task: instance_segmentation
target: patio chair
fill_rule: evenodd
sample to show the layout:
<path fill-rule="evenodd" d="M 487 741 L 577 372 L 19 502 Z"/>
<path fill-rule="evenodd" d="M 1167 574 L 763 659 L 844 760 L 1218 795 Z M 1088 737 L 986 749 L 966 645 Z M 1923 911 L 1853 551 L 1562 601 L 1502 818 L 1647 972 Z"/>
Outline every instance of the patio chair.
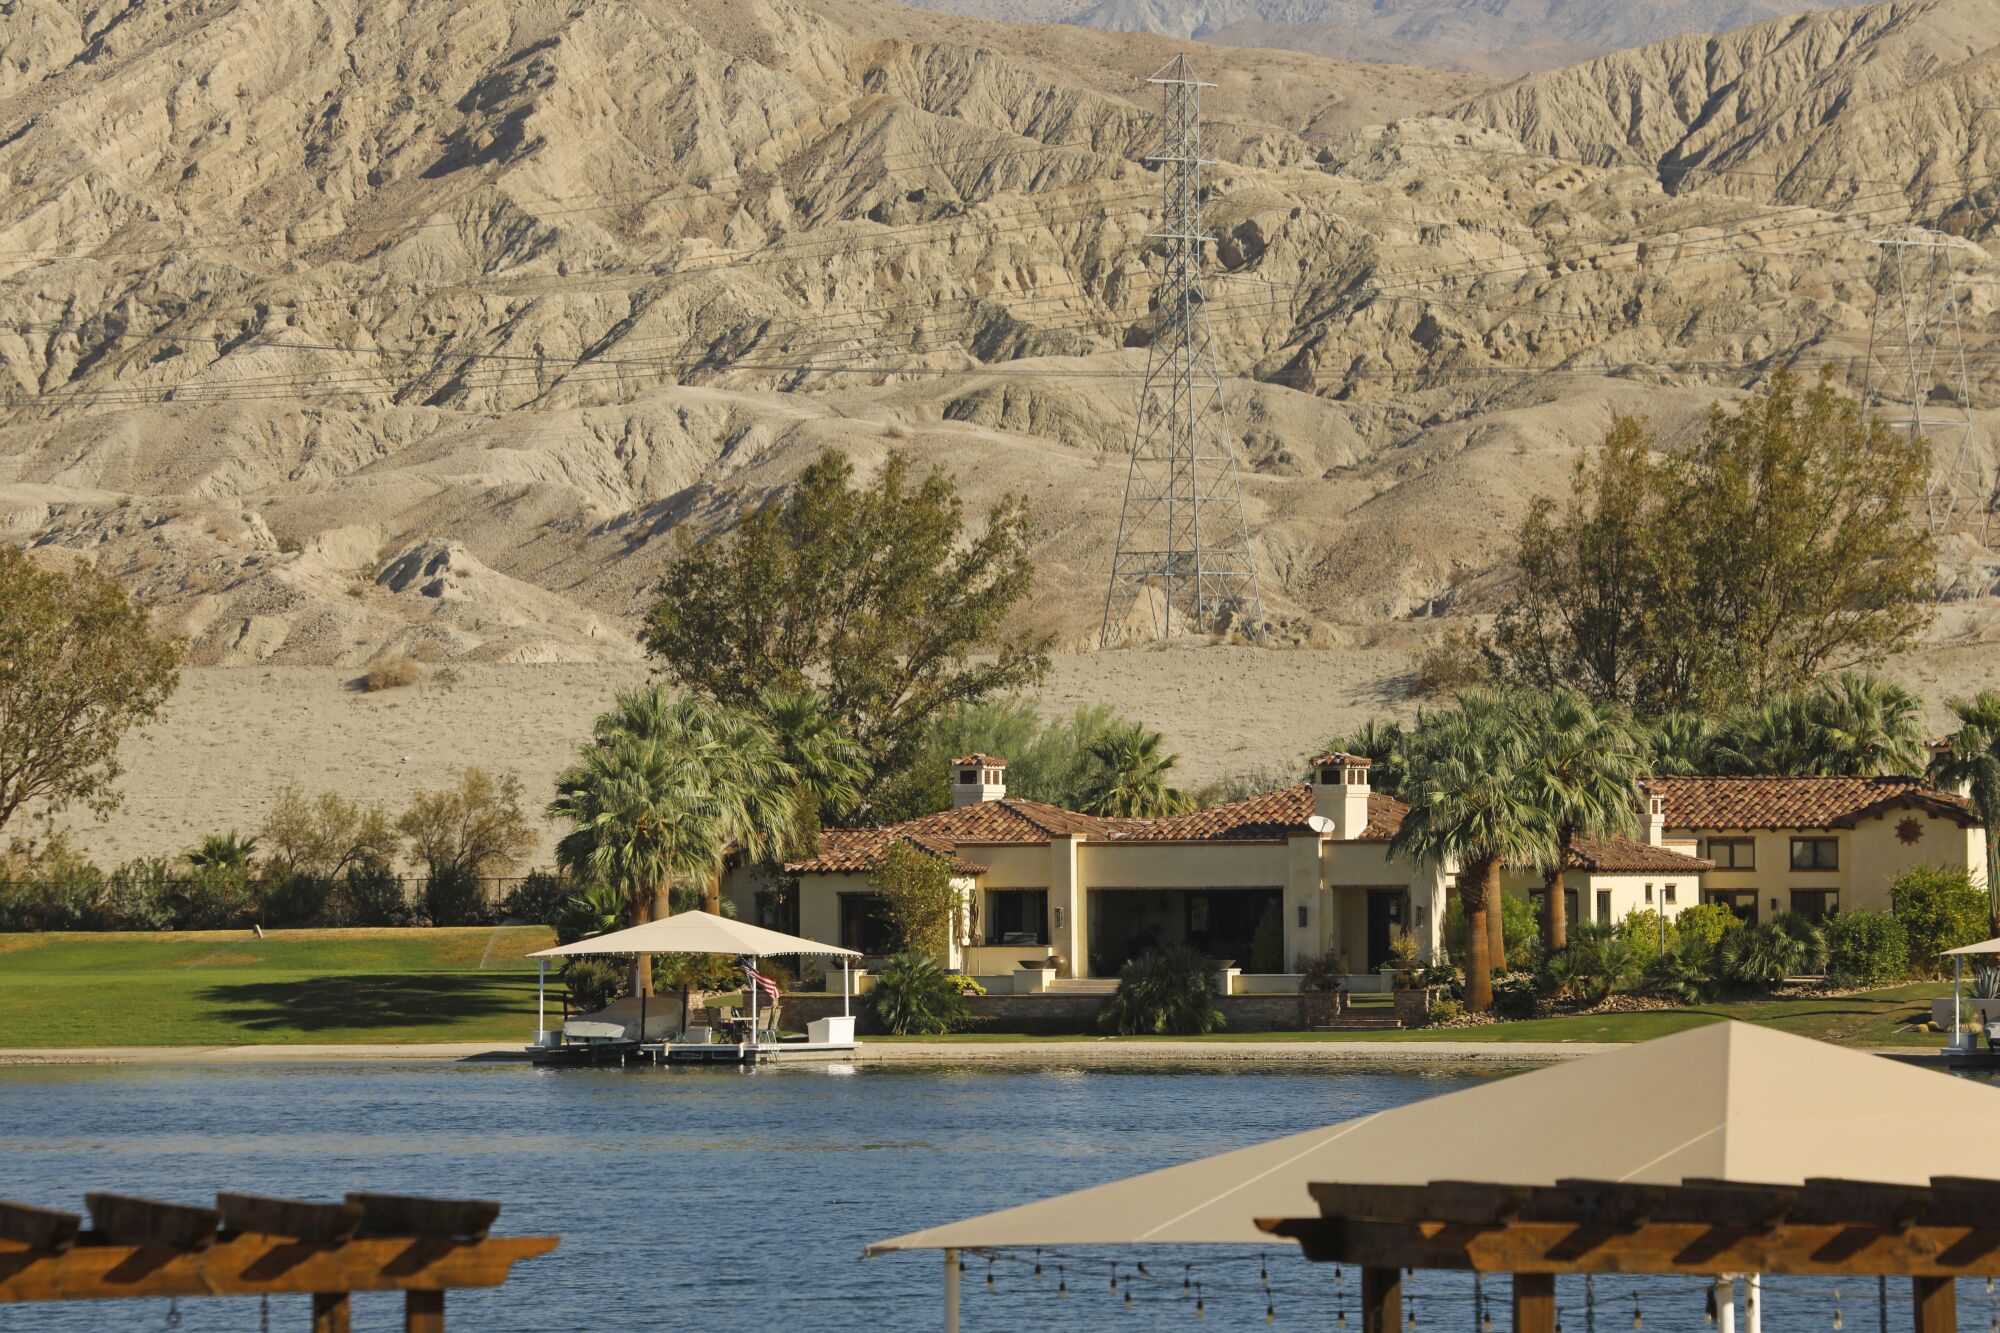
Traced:
<path fill-rule="evenodd" d="M 776 1038 L 779 1030 L 779 1006 L 774 1003 L 759 1010 L 756 1027 L 760 1039 L 765 1037 Z"/>

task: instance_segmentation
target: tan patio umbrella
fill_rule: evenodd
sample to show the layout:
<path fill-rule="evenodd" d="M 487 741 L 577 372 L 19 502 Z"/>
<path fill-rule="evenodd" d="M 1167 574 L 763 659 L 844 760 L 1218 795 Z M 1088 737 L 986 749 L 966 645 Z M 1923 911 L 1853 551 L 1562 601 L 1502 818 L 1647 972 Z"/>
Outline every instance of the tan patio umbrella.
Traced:
<path fill-rule="evenodd" d="M 1689 1178 L 1796 1185 L 1813 1176 L 1926 1185 L 1934 1175 L 2000 1177 L 2000 1089 L 1763 1028 L 1723 1022 L 1123 1180 L 876 1242 L 866 1253 L 945 1249 L 948 1311 L 959 1249 L 1108 1245 L 1272 1244 L 1255 1219 L 1318 1215 L 1309 1183 L 1420 1184 L 1446 1179 L 1520 1185 L 1550 1185 L 1568 1177 L 1677 1184 Z"/>
<path fill-rule="evenodd" d="M 1942 956 L 1954 957 L 1954 984 L 1952 1020 L 1952 1046 L 1954 1050 L 1961 1049 L 1961 1032 L 1960 1025 L 1962 973 L 1965 959 L 1969 957 L 2000 955 L 2000 937 L 1982 942 L 1944 951 Z M 1977 1033 L 1973 1039 L 1976 1045 Z"/>
<path fill-rule="evenodd" d="M 677 953 L 725 954 L 750 957 L 753 966 L 761 956 L 793 954 L 843 957 L 843 1014 L 848 1013 L 852 978 L 846 960 L 862 956 L 859 952 L 700 911 L 690 911 L 525 955 L 541 960 L 538 984 L 538 1033 L 544 1028 L 544 994 L 548 958 L 581 955 Z M 759 990 L 753 983 L 749 988 L 754 1043 Z"/>

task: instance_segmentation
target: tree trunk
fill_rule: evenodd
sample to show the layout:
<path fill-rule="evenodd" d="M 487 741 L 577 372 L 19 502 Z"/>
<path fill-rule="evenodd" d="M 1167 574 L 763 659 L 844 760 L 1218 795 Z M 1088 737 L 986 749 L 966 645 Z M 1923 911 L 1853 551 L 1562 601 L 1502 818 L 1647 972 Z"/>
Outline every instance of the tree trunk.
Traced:
<path fill-rule="evenodd" d="M 652 978 L 652 956 L 647 954 L 634 955 L 629 987 L 630 993 L 649 997 L 654 994 Z M 630 925 L 637 926 L 645 924 L 653 919 L 653 902 L 649 896 L 641 895 L 632 905 Z"/>
<path fill-rule="evenodd" d="M 1573 831 L 1564 829 L 1558 839 L 1556 866 L 1544 877 L 1548 890 L 1545 905 L 1545 932 L 1544 943 L 1548 952 L 1558 951 L 1566 947 L 1568 930 L 1565 868 L 1574 836 Z"/>
<path fill-rule="evenodd" d="M 1486 1012 L 1492 1008 L 1491 962 L 1488 914 L 1487 879 L 1483 862 L 1463 865 L 1458 879 L 1466 926 L 1465 975 L 1466 1007 L 1469 1012 Z"/>
<path fill-rule="evenodd" d="M 1489 938 L 1489 955 L 1492 968 L 1504 970 L 1508 967 L 1504 931 L 1504 913 L 1499 882 L 1501 865 L 1497 857 L 1486 864 L 1485 884 Z"/>
<path fill-rule="evenodd" d="M 721 898 L 723 871 L 722 867 L 718 866 L 704 890 L 701 910 L 709 914 L 718 916 L 722 915 Z"/>

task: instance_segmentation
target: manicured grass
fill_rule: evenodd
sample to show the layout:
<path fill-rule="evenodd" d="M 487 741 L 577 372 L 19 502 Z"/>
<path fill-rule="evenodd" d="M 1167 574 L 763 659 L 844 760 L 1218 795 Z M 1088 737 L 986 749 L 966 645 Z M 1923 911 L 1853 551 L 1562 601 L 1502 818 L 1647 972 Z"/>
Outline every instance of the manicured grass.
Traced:
<path fill-rule="evenodd" d="M 1799 998 L 1707 1005 L 1688 1009 L 1554 1017 L 1466 1028 L 1306 1033 L 1224 1032 L 1201 1038 L 1120 1038 L 1124 1041 L 1193 1040 L 1219 1043 L 1273 1041 L 1368 1043 L 1373 1042 L 1637 1042 L 1726 1019 L 1746 1021 L 1842 1045 L 1936 1048 L 1944 1043 L 1941 1034 L 1901 1031 L 1903 1027 L 1929 1018 L 1929 998 L 1950 993 L 1948 983 L 1923 983 L 1848 996 Z M 869 1040 L 942 1040 L 971 1043 L 1102 1039 L 1097 1037 L 1049 1037 L 979 1031 L 941 1039 L 873 1037 Z"/>
<path fill-rule="evenodd" d="M 0 934 L 0 1048 L 528 1040 L 534 1028 L 536 967 L 522 955 L 553 943 L 552 932 L 540 927 L 272 931 L 261 939 L 241 931 L 140 934 Z"/>

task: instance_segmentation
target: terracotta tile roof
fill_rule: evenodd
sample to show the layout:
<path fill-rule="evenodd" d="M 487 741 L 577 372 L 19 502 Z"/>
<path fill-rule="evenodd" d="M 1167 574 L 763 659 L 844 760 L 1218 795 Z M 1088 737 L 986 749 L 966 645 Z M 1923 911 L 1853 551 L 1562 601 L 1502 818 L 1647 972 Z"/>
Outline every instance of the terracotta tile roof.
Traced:
<path fill-rule="evenodd" d="M 1315 810 L 1311 786 L 1302 783 L 1167 819 L 1127 821 L 1117 835 L 1121 841 L 1211 841 L 1274 840 L 1309 831 L 1308 818 Z M 1382 794 L 1369 794 L 1369 822 L 1358 842 L 1386 842 L 1396 834 L 1409 807 Z"/>
<path fill-rule="evenodd" d="M 1980 819 L 1972 802 L 1909 777 L 1697 777 L 1666 776 L 1645 779 L 1642 785 L 1648 793 L 1664 797 L 1666 825 L 1678 829 L 1760 829 L 1852 827 L 1861 819 L 1899 808 L 1916 808 L 1971 828 L 1979 825 Z"/>
<path fill-rule="evenodd" d="M 1672 873 L 1698 874 L 1714 868 L 1713 861 L 1694 857 L 1628 838 L 1593 839 L 1580 837 L 1573 840 L 1570 854 L 1565 863 L 1566 868 L 1603 873 Z"/>
<path fill-rule="evenodd" d="M 865 873 L 873 869 L 884 848 L 892 841 L 901 839 L 930 852 L 950 858 L 957 873 L 973 875 L 984 873 L 986 867 L 957 856 L 951 843 L 917 834 L 913 836 L 897 826 L 867 829 L 824 829 L 819 836 L 819 852 L 815 857 L 785 864 L 787 873 Z"/>
<path fill-rule="evenodd" d="M 1007 761 L 1002 757 L 977 752 L 949 760 L 952 767 L 974 765 L 1001 768 L 1007 767 Z"/>

